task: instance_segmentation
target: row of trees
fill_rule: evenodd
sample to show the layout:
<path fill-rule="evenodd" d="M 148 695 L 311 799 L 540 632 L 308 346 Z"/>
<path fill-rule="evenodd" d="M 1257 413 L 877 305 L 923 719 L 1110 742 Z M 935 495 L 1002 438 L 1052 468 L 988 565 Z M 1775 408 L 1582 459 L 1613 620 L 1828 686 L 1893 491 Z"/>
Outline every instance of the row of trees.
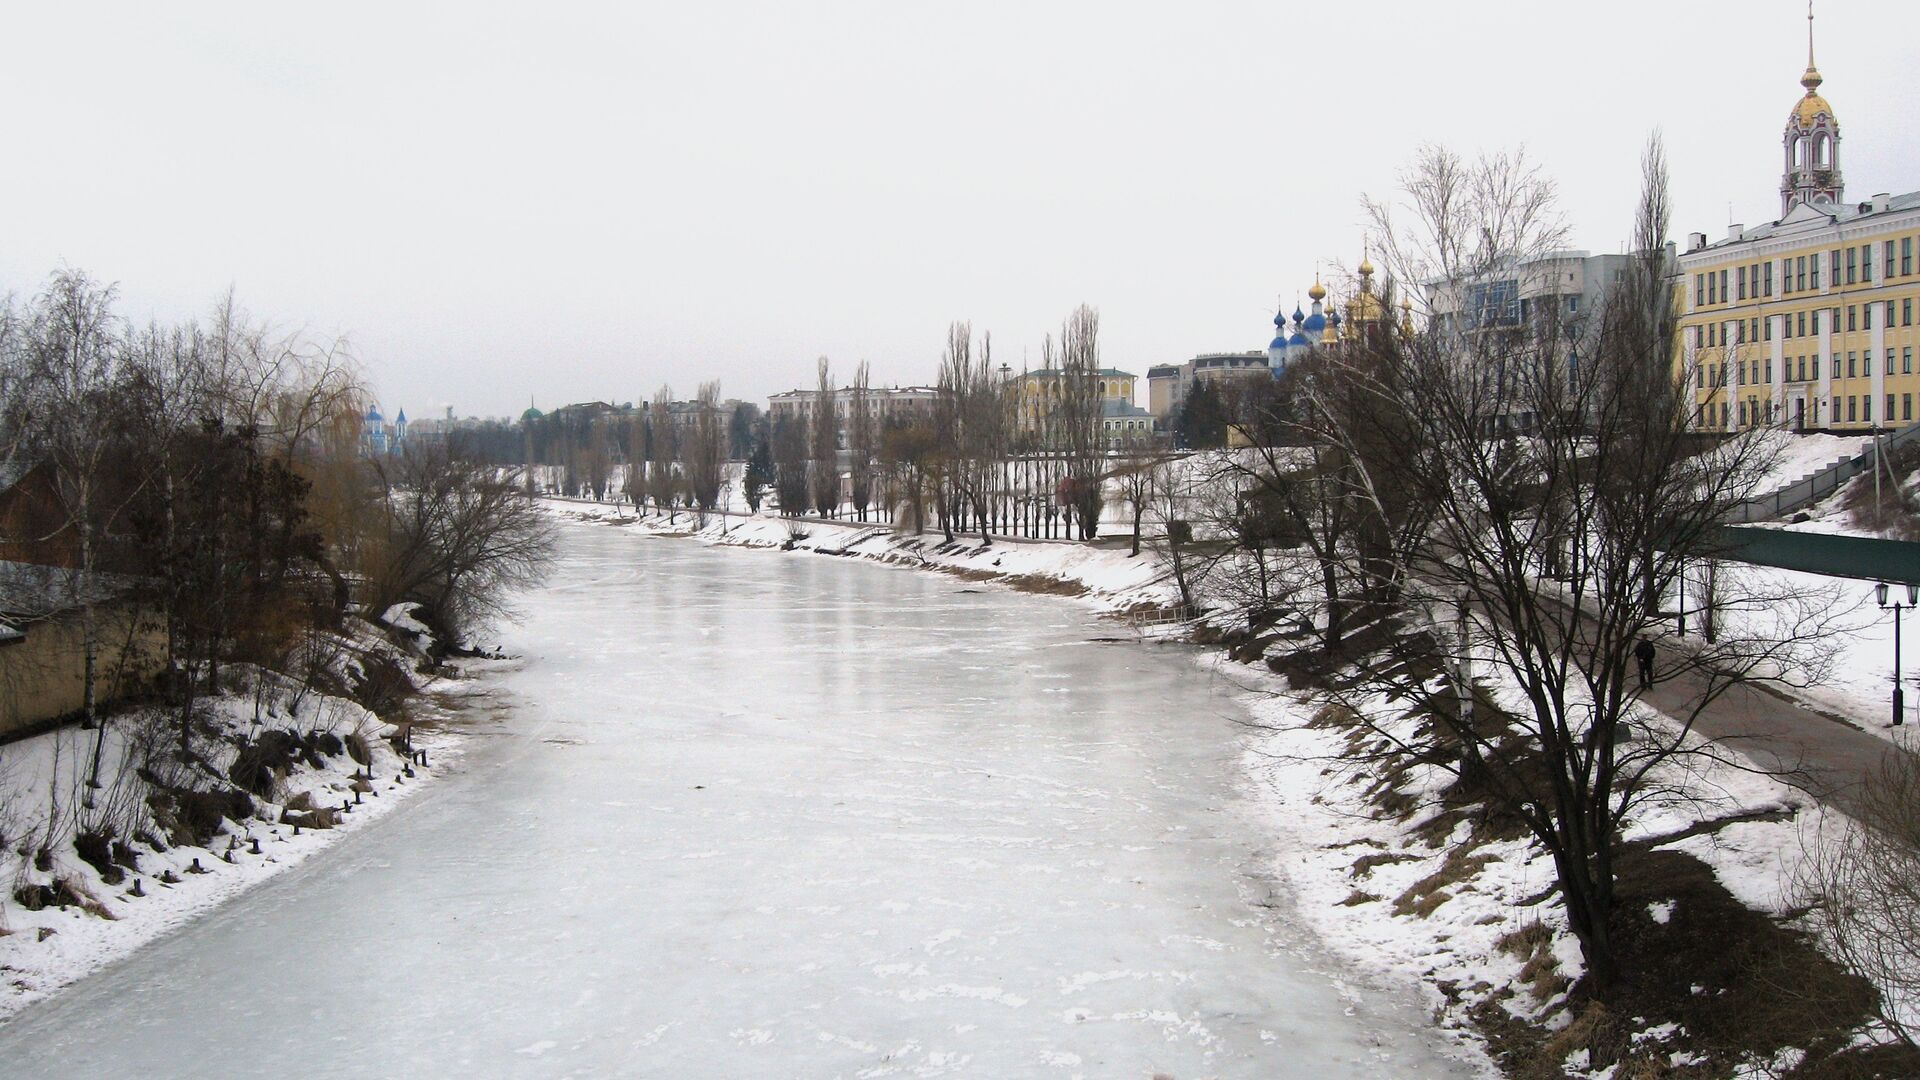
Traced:
<path fill-rule="evenodd" d="M 326 633 L 355 605 L 375 616 L 408 600 L 452 642 L 497 611 L 510 589 L 540 576 L 549 554 L 548 526 L 517 493 L 517 481 L 448 441 L 419 444 L 401 456 L 374 457 L 363 452 L 361 421 L 368 398 L 341 343 L 275 334 L 247 319 L 228 296 L 207 321 L 134 328 L 116 314 L 116 290 L 74 270 L 62 270 L 30 301 L 0 303 L 0 474 L 6 475 L 0 544 L 8 559 L 54 570 L 83 629 L 87 721 L 97 723 L 102 603 L 133 604 L 165 630 L 166 696 L 178 706 L 180 751 L 188 754 L 196 697 L 217 683 L 223 662 L 246 661 L 280 669 L 311 635 Z"/>
<path fill-rule="evenodd" d="M 1050 335 L 1043 344 L 1044 369 L 1016 378 L 1007 367 L 994 365 L 991 336 L 962 321 L 950 324 L 932 401 L 881 413 L 863 362 L 845 391 L 836 388 L 828 360 L 820 358 L 813 398 L 802 413 L 781 413 L 766 430 L 763 456 L 757 453 L 747 473 L 748 501 L 757 507 L 757 484 L 771 487 L 784 514 L 851 515 L 864 522 L 873 512 L 890 521 L 902 514 L 916 533 L 934 525 L 950 540 L 959 532 L 974 531 L 989 544 L 994 533 L 1094 538 L 1099 528 L 1103 483 L 1112 466 L 1103 423 L 1097 312 L 1083 305 L 1065 319 L 1058 339 Z"/>
<path fill-rule="evenodd" d="M 1104 433 L 1096 311 L 1082 305 L 1042 345 L 1047 367 L 1034 375 L 1040 392 L 993 362 L 991 337 L 960 321 L 950 325 L 932 400 L 883 405 L 862 362 L 847 387 L 837 386 L 829 359 L 819 359 L 813 392 L 801 407 L 764 419 L 720 403 L 718 384 L 704 384 L 696 401 L 678 402 L 664 386 L 646 408 L 602 419 L 625 425 L 619 437 L 589 435 L 607 477 L 624 471 L 623 494 L 637 505 L 673 514 L 683 507 L 703 513 L 723 506 L 734 487 L 726 462 L 746 458 L 738 484 L 748 508 L 757 512 L 770 495 L 782 514 L 907 522 L 916 533 L 935 526 L 948 538 L 973 530 L 987 543 L 995 533 L 1093 538 L 1098 532 L 1105 483 L 1115 466 Z M 579 482 L 569 468 L 557 486 L 567 494 L 607 494 L 596 470 Z M 531 433 L 548 418 L 528 418 L 522 461 L 539 461 Z M 1141 439 L 1128 452 L 1144 453 L 1151 440 Z"/>

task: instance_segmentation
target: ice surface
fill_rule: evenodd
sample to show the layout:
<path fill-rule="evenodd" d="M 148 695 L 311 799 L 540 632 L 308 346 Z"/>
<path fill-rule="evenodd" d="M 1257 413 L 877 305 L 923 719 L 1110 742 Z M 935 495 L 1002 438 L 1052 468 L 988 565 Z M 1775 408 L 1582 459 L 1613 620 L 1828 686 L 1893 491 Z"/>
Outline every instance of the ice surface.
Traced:
<path fill-rule="evenodd" d="M 969 592 L 942 576 L 817 555 L 727 550 L 570 523 L 557 576 L 503 640 L 526 664 L 493 677 L 506 708 L 479 723 L 459 769 L 395 814 L 0 1028 L 0 1055 L 11 1075 L 272 1076 L 911 1076 L 1440 1077 L 1468 1072 L 1444 1056 L 1408 997 L 1374 987 L 1311 944 L 1261 871 L 1275 854 L 1241 801 L 1236 692 L 1171 652 L 1092 642 L 1103 631 L 1072 605 L 1001 591 Z"/>

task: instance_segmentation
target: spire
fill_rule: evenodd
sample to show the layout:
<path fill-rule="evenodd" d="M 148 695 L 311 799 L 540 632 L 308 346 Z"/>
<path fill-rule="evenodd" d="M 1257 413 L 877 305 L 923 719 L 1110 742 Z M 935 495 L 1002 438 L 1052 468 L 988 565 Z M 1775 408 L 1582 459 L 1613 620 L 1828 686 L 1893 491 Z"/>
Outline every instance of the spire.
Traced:
<path fill-rule="evenodd" d="M 1814 48 L 1814 22 L 1813 1 L 1809 0 L 1808 9 L 1808 62 L 1800 83 L 1806 88 L 1808 95 L 1812 96 L 1823 81 L 1815 63 Z"/>

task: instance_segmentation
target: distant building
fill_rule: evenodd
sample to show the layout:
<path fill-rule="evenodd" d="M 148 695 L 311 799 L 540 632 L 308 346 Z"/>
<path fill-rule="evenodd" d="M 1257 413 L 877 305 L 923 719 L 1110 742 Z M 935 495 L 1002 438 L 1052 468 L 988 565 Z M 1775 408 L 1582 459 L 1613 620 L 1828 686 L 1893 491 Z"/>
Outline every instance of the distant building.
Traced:
<path fill-rule="evenodd" d="M 1143 444 L 1152 440 L 1155 430 L 1155 419 L 1150 412 L 1131 401 L 1123 401 L 1116 399 L 1102 399 L 1102 432 L 1105 443 L 1111 449 L 1133 444 Z"/>
<path fill-rule="evenodd" d="M 869 387 L 865 393 L 878 430 L 894 423 L 905 423 L 917 418 L 931 420 L 938 397 L 938 388 L 926 386 Z M 774 422 L 801 420 L 811 421 L 819 405 L 820 395 L 818 389 L 794 389 L 770 396 L 768 400 L 768 416 Z M 839 448 L 847 447 L 847 422 L 853 396 L 853 387 L 839 387 L 833 391 L 829 405 L 834 412 Z"/>
<path fill-rule="evenodd" d="M 1502 270 L 1472 281 L 1428 283 L 1427 296 L 1434 326 L 1449 331 L 1518 326 L 1539 321 L 1552 312 L 1565 327 L 1583 323 L 1584 316 L 1600 309 L 1609 288 L 1623 281 L 1633 256 L 1623 254 L 1593 254 L 1583 249 L 1550 252 L 1510 265 Z"/>
<path fill-rule="evenodd" d="M 1204 353 L 1178 364 L 1156 364 L 1148 369 L 1148 413 L 1163 422 L 1184 404 L 1194 385 L 1226 378 L 1253 376 L 1269 377 L 1271 373 L 1267 353 L 1249 351 L 1234 353 Z"/>
<path fill-rule="evenodd" d="M 1317 277 L 1308 292 L 1310 308 L 1304 311 L 1297 303 L 1290 316 L 1282 304 L 1272 321 L 1276 333 L 1265 351 L 1201 353 L 1182 363 L 1156 364 L 1148 370 L 1149 412 L 1163 423 L 1182 407 L 1196 385 L 1245 378 L 1279 378 L 1290 364 L 1304 358 L 1316 349 L 1340 342 L 1346 325 L 1386 318 L 1385 302 L 1375 290 L 1373 265 L 1364 255 L 1359 267 L 1355 294 L 1343 305 L 1331 303 L 1329 290 Z M 1409 318 L 1407 301 L 1402 301 L 1403 317 Z"/>
<path fill-rule="evenodd" d="M 1634 257 L 1626 254 L 1593 254 L 1584 250 L 1561 250 L 1518 261 L 1470 280 L 1430 282 L 1425 286 L 1432 327 L 1453 333 L 1547 325 L 1555 327 L 1564 343 L 1564 362 L 1577 367 L 1589 340 L 1594 315 L 1603 310 L 1607 292 L 1624 280 Z M 1496 432 L 1530 432 L 1537 418 L 1522 397 L 1521 371 L 1504 369 L 1493 372 L 1495 409 L 1488 421 Z M 1505 350 L 1492 350 L 1502 357 Z"/>
<path fill-rule="evenodd" d="M 1920 381 L 1914 367 L 1920 332 L 1914 328 L 1920 283 L 1914 248 L 1920 244 L 1920 191 L 1847 203 L 1840 165 L 1840 129 L 1834 109 L 1818 91 L 1824 81 L 1814 62 L 1810 16 L 1807 68 L 1799 81 L 1804 91 L 1789 110 L 1782 136 L 1781 218 L 1751 229 L 1733 224 L 1724 240 L 1709 244 L 1704 234 L 1692 234 L 1679 261 L 1680 338 L 1675 359 L 1678 371 L 1692 383 L 1697 428 L 1732 432 L 1761 425 L 1860 432 L 1913 422 Z"/>
<path fill-rule="evenodd" d="M 1066 372 L 1053 368 L 1043 368 L 1023 372 L 1013 378 L 1016 429 L 1024 434 L 1038 431 L 1044 420 L 1053 414 L 1068 388 Z M 1102 368 L 1093 374 L 1094 387 L 1103 415 L 1123 418 L 1132 415 L 1147 416 L 1147 412 L 1134 405 L 1136 375 L 1113 368 Z"/>
<path fill-rule="evenodd" d="M 1185 364 L 1162 363 L 1150 366 L 1147 371 L 1148 393 L 1147 410 L 1158 420 L 1163 421 L 1184 401 L 1188 368 Z"/>
<path fill-rule="evenodd" d="M 370 404 L 363 418 L 362 446 L 364 451 L 371 456 L 385 456 L 402 452 L 408 444 L 409 424 L 404 408 L 399 411 L 394 421 L 387 422 L 376 404 Z"/>

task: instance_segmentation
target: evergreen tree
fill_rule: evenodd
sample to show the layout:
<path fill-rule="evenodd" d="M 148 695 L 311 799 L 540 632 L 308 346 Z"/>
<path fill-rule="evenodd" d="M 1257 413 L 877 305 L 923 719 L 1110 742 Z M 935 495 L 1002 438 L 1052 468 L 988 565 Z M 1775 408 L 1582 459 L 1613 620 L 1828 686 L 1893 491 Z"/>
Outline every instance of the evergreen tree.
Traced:
<path fill-rule="evenodd" d="M 757 514 L 766 491 L 774 482 L 775 472 L 772 458 L 770 430 L 767 425 L 755 425 L 751 448 L 744 475 L 744 496 L 751 510 Z"/>

